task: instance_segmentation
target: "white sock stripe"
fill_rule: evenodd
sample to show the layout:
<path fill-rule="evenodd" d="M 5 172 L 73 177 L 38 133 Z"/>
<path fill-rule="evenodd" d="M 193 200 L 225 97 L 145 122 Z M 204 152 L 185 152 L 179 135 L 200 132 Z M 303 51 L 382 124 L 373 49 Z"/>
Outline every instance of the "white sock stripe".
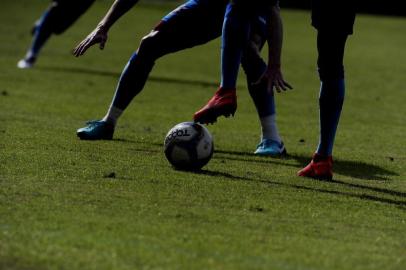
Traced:
<path fill-rule="evenodd" d="M 262 139 L 271 139 L 280 143 L 281 141 L 281 139 L 279 135 L 276 123 L 276 114 L 275 114 L 264 117 L 261 117 L 260 119 L 262 130 Z"/>
<path fill-rule="evenodd" d="M 103 119 L 103 121 L 105 121 L 107 122 L 115 125 L 119 117 L 122 115 L 123 112 L 124 111 L 116 107 L 112 106 L 111 105 L 107 113 Z"/>

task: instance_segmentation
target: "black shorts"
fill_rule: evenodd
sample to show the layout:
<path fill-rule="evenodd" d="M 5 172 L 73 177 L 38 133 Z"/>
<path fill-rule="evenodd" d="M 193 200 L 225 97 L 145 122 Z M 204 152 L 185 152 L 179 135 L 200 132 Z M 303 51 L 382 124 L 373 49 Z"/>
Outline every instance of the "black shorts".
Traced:
<path fill-rule="evenodd" d="M 353 34 L 353 26 L 355 21 L 356 11 L 357 9 L 356 4 L 357 0 L 312 0 L 312 24 L 317 30 L 321 30 L 336 33 Z"/>

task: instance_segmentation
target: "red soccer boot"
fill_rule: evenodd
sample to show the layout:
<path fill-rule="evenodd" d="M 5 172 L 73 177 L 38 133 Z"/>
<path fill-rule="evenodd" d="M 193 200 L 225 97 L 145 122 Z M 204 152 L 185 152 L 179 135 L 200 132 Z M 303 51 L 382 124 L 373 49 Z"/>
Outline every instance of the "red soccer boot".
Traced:
<path fill-rule="evenodd" d="M 298 176 L 307 177 L 318 179 L 327 180 L 332 180 L 333 174 L 332 168 L 333 164 L 332 156 L 327 156 L 327 157 L 319 155 L 320 154 L 315 153 L 310 163 L 304 168 L 297 173 Z"/>
<path fill-rule="evenodd" d="M 206 124 L 212 123 L 216 122 L 217 118 L 222 115 L 226 117 L 232 115 L 233 117 L 237 108 L 237 98 L 235 89 L 225 89 L 220 87 L 213 97 L 209 100 L 207 104 L 197 112 L 193 116 L 194 121 L 199 123 Z"/>

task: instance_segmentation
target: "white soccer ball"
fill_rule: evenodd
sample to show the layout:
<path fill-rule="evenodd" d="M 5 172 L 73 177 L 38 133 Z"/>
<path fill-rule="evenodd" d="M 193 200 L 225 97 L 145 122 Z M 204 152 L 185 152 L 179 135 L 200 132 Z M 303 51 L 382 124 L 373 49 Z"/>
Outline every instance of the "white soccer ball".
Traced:
<path fill-rule="evenodd" d="M 212 156 L 214 149 L 212 136 L 208 130 L 202 125 L 192 122 L 184 122 L 176 125 L 166 135 L 164 143 L 164 151 L 167 159 L 175 168 L 185 170 L 198 170 L 208 163 Z"/>

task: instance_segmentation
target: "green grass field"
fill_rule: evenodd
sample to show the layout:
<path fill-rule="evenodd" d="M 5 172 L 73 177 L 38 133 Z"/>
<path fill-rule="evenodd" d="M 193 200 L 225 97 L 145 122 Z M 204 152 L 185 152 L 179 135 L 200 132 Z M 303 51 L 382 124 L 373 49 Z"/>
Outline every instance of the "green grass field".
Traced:
<path fill-rule="evenodd" d="M 295 89 L 277 96 L 278 125 L 290 155 L 284 159 L 260 158 L 252 154 L 259 139 L 259 123 L 242 75 L 239 82 L 239 109 L 234 119 L 223 119 L 209 128 L 214 137 L 216 150 L 212 159 L 200 174 L 173 170 L 165 159 L 162 146 L 165 134 L 176 123 L 190 120 L 193 114 L 213 93 L 219 77 L 219 41 L 166 57 L 158 62 L 144 91 L 134 101 L 120 121 L 113 141 L 88 142 L 77 139 L 75 132 L 85 121 L 102 117 L 109 105 L 120 72 L 141 39 L 173 5 L 150 5 L 142 3 L 119 22 L 111 31 L 105 50 L 92 49 L 85 57 L 76 60 L 69 51 L 92 30 L 107 9 L 111 1 L 97 2 L 88 13 L 63 35 L 50 39 L 34 70 L 17 70 L 16 63 L 23 56 L 30 41 L 29 29 L 45 7 L 47 2 L 2 0 L 0 6 L 0 269 L 321 269 L 406 269 L 406 50 L 406 19 L 360 15 L 353 35 L 348 42 L 346 58 L 347 94 L 335 148 L 335 176 L 333 181 L 327 182 L 298 178 L 295 172 L 307 163 L 316 146 L 318 137 L 318 80 L 316 70 L 315 32 L 309 25 L 309 13 L 300 11 L 284 10 L 285 39 L 283 55 L 285 76 Z"/>

